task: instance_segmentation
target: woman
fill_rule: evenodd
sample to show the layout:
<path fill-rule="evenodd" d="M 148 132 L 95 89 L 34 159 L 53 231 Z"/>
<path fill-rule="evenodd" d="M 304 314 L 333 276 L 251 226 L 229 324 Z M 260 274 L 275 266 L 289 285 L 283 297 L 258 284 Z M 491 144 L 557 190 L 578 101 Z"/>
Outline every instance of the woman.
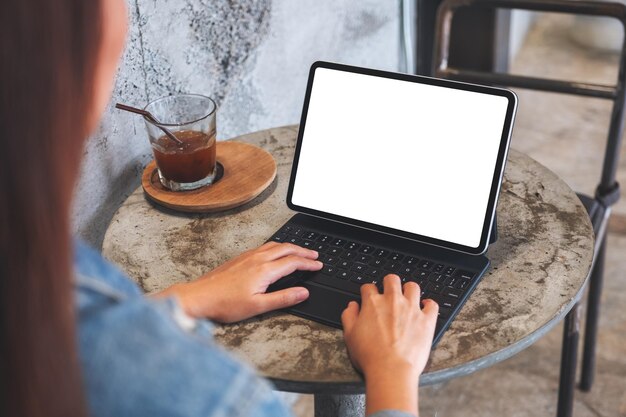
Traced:
<path fill-rule="evenodd" d="M 316 252 L 286 244 L 269 243 L 236 258 L 188 284 L 175 285 L 152 298 L 143 297 L 137 287 L 93 251 L 71 239 L 69 217 L 73 187 L 76 181 L 85 138 L 94 130 L 110 96 L 114 77 L 126 34 L 126 12 L 123 0 L 24 0 L 4 3 L 0 19 L 0 86 L 0 191 L 2 198 L 0 205 L 0 416 L 177 416 L 240 415 L 277 416 L 289 414 L 264 381 L 213 343 L 208 319 L 229 323 L 303 301 L 309 294 L 301 287 L 265 295 L 266 286 L 294 270 L 319 270 Z M 379 416 L 417 415 L 417 382 L 428 358 L 438 307 L 428 299 L 421 311 L 418 285 L 409 282 L 402 288 L 398 276 L 389 275 L 384 279 L 384 295 L 372 285 L 363 285 L 361 306 L 351 302 L 342 315 L 346 343 L 352 362 L 365 376 L 368 414 Z"/>

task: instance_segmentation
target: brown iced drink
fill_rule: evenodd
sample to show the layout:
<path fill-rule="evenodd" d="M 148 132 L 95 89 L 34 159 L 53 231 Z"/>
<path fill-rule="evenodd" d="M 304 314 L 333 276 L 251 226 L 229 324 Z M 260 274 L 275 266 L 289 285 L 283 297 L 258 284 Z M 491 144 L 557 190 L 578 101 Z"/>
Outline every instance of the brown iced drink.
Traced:
<path fill-rule="evenodd" d="M 212 175 L 216 165 L 216 140 L 215 133 L 209 134 L 198 131 L 185 130 L 183 131 L 174 132 L 174 135 L 183 142 L 183 145 L 179 145 L 165 135 L 159 138 L 153 145 L 153 149 L 156 162 L 162 176 L 169 180 L 181 183 L 192 183 L 203 179 L 210 175 Z"/>

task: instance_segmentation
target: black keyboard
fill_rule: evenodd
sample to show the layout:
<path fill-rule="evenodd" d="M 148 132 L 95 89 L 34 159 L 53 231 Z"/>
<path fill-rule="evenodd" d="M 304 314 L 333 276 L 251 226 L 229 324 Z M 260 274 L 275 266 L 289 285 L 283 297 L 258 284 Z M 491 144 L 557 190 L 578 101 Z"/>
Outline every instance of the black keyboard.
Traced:
<path fill-rule="evenodd" d="M 397 274 L 403 283 L 410 281 L 416 282 L 420 286 L 422 299 L 431 298 L 439 304 L 439 317 L 436 330 L 440 331 L 458 311 L 458 307 L 465 301 L 467 294 L 473 290 L 479 272 L 458 268 L 453 265 L 405 253 L 400 253 L 388 248 L 377 247 L 370 244 L 351 240 L 314 231 L 287 224 L 274 234 L 268 241 L 286 242 L 318 251 L 320 261 L 325 264 L 319 272 L 297 271 L 271 285 L 268 291 L 274 291 L 298 285 L 304 281 L 316 283 L 355 295 L 360 295 L 360 286 L 366 283 L 373 283 L 383 292 L 382 281 L 387 274 Z"/>

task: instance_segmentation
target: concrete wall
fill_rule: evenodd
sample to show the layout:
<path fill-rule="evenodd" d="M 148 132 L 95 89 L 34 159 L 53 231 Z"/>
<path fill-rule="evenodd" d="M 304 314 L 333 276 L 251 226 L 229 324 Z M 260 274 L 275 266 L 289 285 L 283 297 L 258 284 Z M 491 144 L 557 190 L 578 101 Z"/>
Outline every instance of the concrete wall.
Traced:
<path fill-rule="evenodd" d="M 141 107 L 153 99 L 176 92 L 192 92 L 206 94 L 218 101 L 218 138 L 224 139 L 256 130 L 298 122 L 309 65 L 316 60 L 328 60 L 397 71 L 399 63 L 399 0 L 174 0 L 157 2 L 152 0 L 128 0 L 130 28 L 126 51 L 117 78 L 112 104 L 118 101 Z M 77 234 L 96 246 L 100 245 L 107 225 L 116 209 L 139 184 L 142 167 L 152 158 L 142 119 L 119 111 L 109 106 L 99 129 L 88 142 L 85 150 L 82 174 L 75 196 L 74 223 Z"/>

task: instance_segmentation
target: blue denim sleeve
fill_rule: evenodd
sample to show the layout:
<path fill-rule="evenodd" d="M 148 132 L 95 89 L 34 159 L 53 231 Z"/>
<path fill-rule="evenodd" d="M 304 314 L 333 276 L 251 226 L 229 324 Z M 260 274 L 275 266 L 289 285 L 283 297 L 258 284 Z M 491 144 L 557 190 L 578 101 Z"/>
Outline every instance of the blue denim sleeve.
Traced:
<path fill-rule="evenodd" d="M 173 299 L 154 300 L 145 297 L 125 279 L 122 274 L 100 258 L 91 259 L 83 255 L 77 268 L 76 291 L 78 310 L 78 340 L 84 387 L 90 415 L 94 417 L 150 417 L 259 416 L 287 416 L 291 414 L 273 391 L 268 382 L 256 375 L 252 369 L 238 361 L 213 341 L 210 322 L 192 319 L 185 315 Z"/>

